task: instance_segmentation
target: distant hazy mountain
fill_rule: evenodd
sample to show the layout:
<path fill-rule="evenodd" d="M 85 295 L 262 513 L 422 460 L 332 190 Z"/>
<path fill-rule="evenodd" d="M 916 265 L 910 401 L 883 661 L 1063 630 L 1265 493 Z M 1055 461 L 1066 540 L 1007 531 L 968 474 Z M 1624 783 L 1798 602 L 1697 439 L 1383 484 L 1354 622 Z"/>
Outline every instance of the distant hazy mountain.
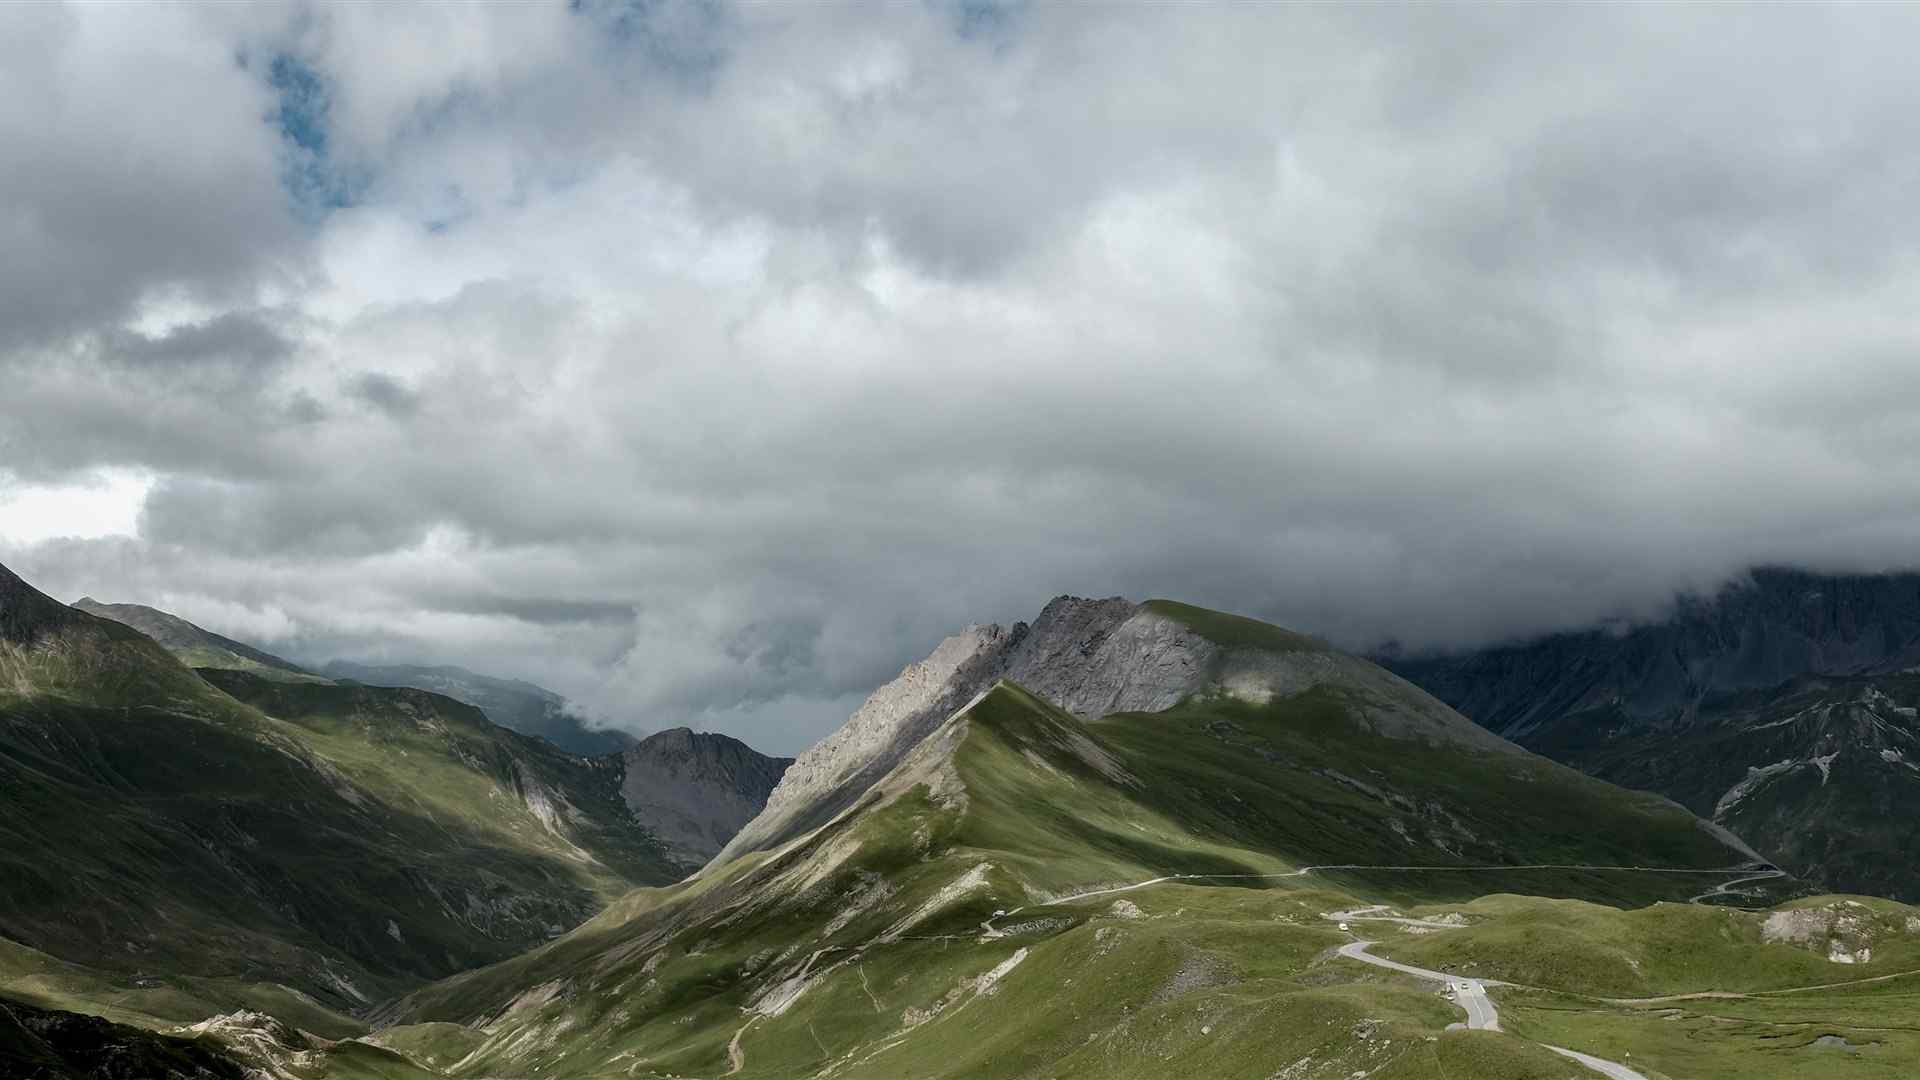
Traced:
<path fill-rule="evenodd" d="M 215 668 L 249 671 L 270 679 L 305 681 L 327 681 L 288 661 L 245 644 L 205 630 L 186 620 L 160 610 L 137 604 L 104 604 L 87 597 L 71 605 L 82 611 L 130 626 L 162 645 L 190 667 Z"/>
<path fill-rule="evenodd" d="M 1831 889 L 1920 899 L 1920 705 L 1920 679 L 1907 673 L 1920 664 L 1920 574 L 1825 576 L 1787 569 L 1763 569 L 1709 597 L 1681 597 L 1670 619 L 1621 632 L 1594 629 L 1449 656 L 1386 659 L 1388 666 L 1490 729 L 1541 753 L 1618 783 L 1660 792 L 1732 828 L 1759 849 L 1807 880 Z"/>
<path fill-rule="evenodd" d="M 455 666 L 378 665 L 333 660 L 321 669 L 327 676 L 371 685 L 411 687 L 438 693 L 480 708 L 495 723 L 527 735 L 542 737 L 563 749 L 586 757 L 619 752 L 636 744 L 637 736 L 624 731 L 589 727 L 585 720 L 567 710 L 564 697 L 532 683 L 486 676 Z"/>

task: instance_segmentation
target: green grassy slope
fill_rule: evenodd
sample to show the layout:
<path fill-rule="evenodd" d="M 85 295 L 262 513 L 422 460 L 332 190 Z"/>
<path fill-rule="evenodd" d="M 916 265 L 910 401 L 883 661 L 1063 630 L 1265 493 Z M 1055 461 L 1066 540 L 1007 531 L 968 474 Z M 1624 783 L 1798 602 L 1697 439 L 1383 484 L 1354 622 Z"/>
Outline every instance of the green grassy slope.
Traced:
<path fill-rule="evenodd" d="M 513 954 L 570 927 L 633 885 L 671 880 L 684 871 L 627 817 L 612 767 L 593 765 L 488 725 L 474 709 L 423 693 L 269 681 L 241 672 L 215 672 L 226 693 L 130 628 L 58 605 L 0 569 L 0 937 L 95 973 L 111 988 L 141 987 L 141 980 L 195 980 L 179 1001 L 249 1001 L 250 988 L 282 984 L 314 999 L 316 1009 L 352 1010 L 430 978 Z M 83 981 L 69 983 L 62 1005 L 83 1006 Z"/>

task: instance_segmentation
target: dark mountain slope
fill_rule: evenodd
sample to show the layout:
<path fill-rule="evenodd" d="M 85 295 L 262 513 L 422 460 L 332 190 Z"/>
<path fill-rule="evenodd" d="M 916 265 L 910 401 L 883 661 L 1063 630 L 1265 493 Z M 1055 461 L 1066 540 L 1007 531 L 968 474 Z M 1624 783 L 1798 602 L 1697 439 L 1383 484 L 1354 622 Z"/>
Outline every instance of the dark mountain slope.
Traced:
<path fill-rule="evenodd" d="M 1731 828 L 1813 887 L 1920 899 L 1920 748 L 1920 680 L 1905 672 L 1920 664 L 1920 574 L 1830 576 L 1766 568 L 1710 598 L 1682 597 L 1671 619 L 1619 633 L 1591 630 L 1459 655 L 1386 661 L 1392 668 L 1477 721 L 1545 755 L 1622 785 L 1660 792 Z"/>
<path fill-rule="evenodd" d="M 472 708 L 424 693 L 271 681 L 244 672 L 208 671 L 230 694 L 193 672 L 151 640 L 126 626 L 57 604 L 0 568 L 0 936 L 101 972 L 290 985 L 335 1008 L 355 1008 L 428 978 L 508 955 L 566 929 L 633 885 L 674 880 L 686 869 L 631 819 L 619 797 L 614 763 L 591 763 L 492 726 Z"/>
<path fill-rule="evenodd" d="M 1895 675 L 1846 679 L 1802 678 L 1780 687 L 1707 700 L 1684 728 L 1649 728 L 1628 723 L 1612 712 L 1582 714 L 1546 729 L 1556 738 L 1535 744 L 1540 751 L 1613 783 L 1663 793 L 1742 835 L 1810 886 L 1827 891 L 1881 895 L 1910 901 L 1920 898 L 1920 734 L 1920 675 Z"/>
<path fill-rule="evenodd" d="M 84 1015 L 44 1009 L 0 998 L 0 1075 L 12 1080 L 249 1080 L 250 1072 L 221 1048 L 205 1040 L 162 1035 Z"/>
<path fill-rule="evenodd" d="M 1577 713 L 1613 707 L 1634 724 L 1667 725 L 1683 722 L 1705 700 L 1730 693 L 1777 686 L 1804 675 L 1841 676 L 1890 673 L 1920 664 L 1920 574 L 1830 576 L 1779 568 L 1762 568 L 1711 597 L 1681 596 L 1670 619 L 1620 632 L 1596 629 L 1448 656 L 1384 659 L 1384 664 L 1494 732 L 1525 742 L 1530 732 Z"/>

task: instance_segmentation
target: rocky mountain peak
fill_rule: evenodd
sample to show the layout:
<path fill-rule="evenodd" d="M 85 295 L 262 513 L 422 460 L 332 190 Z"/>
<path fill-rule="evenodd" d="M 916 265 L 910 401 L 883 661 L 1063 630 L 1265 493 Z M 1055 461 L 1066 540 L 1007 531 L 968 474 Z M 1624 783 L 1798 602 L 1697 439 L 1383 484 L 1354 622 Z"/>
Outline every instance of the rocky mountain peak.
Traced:
<path fill-rule="evenodd" d="M 741 741 L 719 733 L 697 732 L 683 726 L 652 734 L 618 755 L 623 770 L 620 793 L 635 817 L 690 866 L 705 862 L 761 811 L 792 760 L 759 754 Z"/>
<path fill-rule="evenodd" d="M 1256 702 L 1334 682 L 1381 704 L 1368 718 L 1382 733 L 1504 751 L 1511 749 L 1417 689 L 1366 661 L 1329 650 L 1318 641 L 1252 620 L 1163 601 L 1140 604 L 1121 598 L 1092 599 L 1061 595 L 1049 602 L 1031 625 L 972 627 L 943 641 L 926 660 L 911 665 L 864 703 L 843 727 L 798 757 L 770 797 L 766 809 L 728 844 L 716 861 L 777 845 L 826 823 L 857 800 L 904 760 L 929 734 L 1002 678 L 1085 721 L 1123 712 L 1160 712 L 1212 687 Z"/>

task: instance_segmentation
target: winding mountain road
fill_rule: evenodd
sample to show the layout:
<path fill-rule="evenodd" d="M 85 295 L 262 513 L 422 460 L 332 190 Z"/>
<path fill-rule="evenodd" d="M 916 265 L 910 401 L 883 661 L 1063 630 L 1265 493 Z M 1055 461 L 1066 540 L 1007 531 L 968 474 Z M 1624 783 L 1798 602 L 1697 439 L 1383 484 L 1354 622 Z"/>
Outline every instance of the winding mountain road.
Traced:
<path fill-rule="evenodd" d="M 1736 886 L 1759 881 L 1773 880 L 1789 876 L 1785 871 L 1776 868 L 1731 880 L 1724 883 L 1711 890 L 1690 898 L 1688 903 L 1703 904 L 1715 897 L 1726 895 L 1735 895 Z"/>
<path fill-rule="evenodd" d="M 1485 992 L 1488 985 L 1507 985 L 1496 981 L 1474 979 L 1407 965 L 1367 952 L 1376 942 L 1357 940 L 1339 948 L 1339 955 L 1365 963 L 1445 984 L 1453 988 L 1456 994 L 1456 1001 L 1467 1013 L 1467 1028 L 1474 1030 L 1501 1031 L 1497 1008 Z"/>

